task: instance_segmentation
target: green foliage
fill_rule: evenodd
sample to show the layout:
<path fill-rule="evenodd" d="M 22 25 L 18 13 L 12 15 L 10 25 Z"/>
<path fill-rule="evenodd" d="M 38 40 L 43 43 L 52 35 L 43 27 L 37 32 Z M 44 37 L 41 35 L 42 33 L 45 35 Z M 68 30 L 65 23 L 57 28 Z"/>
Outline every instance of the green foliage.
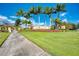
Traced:
<path fill-rule="evenodd" d="M 58 14 L 57 16 L 59 19 L 60 12 L 65 12 L 66 11 L 65 6 L 65 4 L 57 4 L 55 9 L 57 14 Z"/>
<path fill-rule="evenodd" d="M 6 26 L 0 26 L 0 31 L 2 31 L 7 32 L 8 30 Z"/>
<path fill-rule="evenodd" d="M 32 17 L 30 13 L 25 13 L 23 17 L 26 17 L 24 18 L 28 19 Z"/>
<path fill-rule="evenodd" d="M 35 10 L 35 7 L 34 6 L 30 8 L 29 13 L 34 14 Z"/>
<path fill-rule="evenodd" d="M 49 29 L 54 30 L 55 28 L 55 26 L 51 26 L 51 28 Z"/>
<path fill-rule="evenodd" d="M 67 29 L 72 30 L 76 30 L 77 28 L 76 24 L 72 23 L 68 23 L 67 25 Z"/>
<path fill-rule="evenodd" d="M 21 24 L 28 24 L 28 22 L 29 21 L 25 20 L 20 21 L 23 23 Z"/>
<path fill-rule="evenodd" d="M 29 20 L 22 20 L 22 22 L 21 20 L 22 24 L 31 24 L 33 23 Z"/>
<path fill-rule="evenodd" d="M 59 12 L 65 12 L 66 11 L 65 8 L 65 4 L 57 4 L 56 7 L 56 11 Z"/>
<path fill-rule="evenodd" d="M 72 23 L 74 24 L 70 24 L 73 26 L 73 30 L 77 29 L 76 28 L 76 24 Z"/>
<path fill-rule="evenodd" d="M 48 7 L 46 7 L 44 13 L 50 15 L 48 14 L 52 14 L 52 8 Z"/>
<path fill-rule="evenodd" d="M 29 19 L 28 24 L 32 24 L 32 23 Z"/>
<path fill-rule="evenodd" d="M 34 6 L 30 8 L 31 9 L 27 12 L 24 12 L 23 9 L 20 9 L 17 13 L 18 16 L 22 16 L 26 18 L 27 19 L 31 18 L 32 17 L 31 14 L 37 15 L 42 14 L 46 14 L 50 17 L 48 18 L 52 18 L 52 14 L 54 14 L 58 13 L 58 18 L 59 18 L 59 13 L 61 12 L 65 12 L 65 4 L 57 4 L 55 8 L 51 7 L 45 7 L 45 9 L 44 9 L 40 6 L 34 7 Z M 61 24 L 60 20 L 58 19 L 56 21 L 55 20 L 56 24 Z M 51 23 L 50 24 L 51 26 L 52 21 L 50 20 Z M 40 21 L 40 18 L 38 16 L 39 19 L 38 20 Z M 25 23 L 27 23 L 26 21 Z M 29 23 L 31 23 L 30 21 Z"/>
<path fill-rule="evenodd" d="M 19 9 L 18 13 L 17 11 L 17 16 L 23 16 L 24 15 L 24 11 L 21 7 L 21 9 Z"/>
<path fill-rule="evenodd" d="M 38 6 L 36 10 L 38 12 L 36 13 L 41 13 L 42 11 L 42 7 L 40 6 Z"/>
<path fill-rule="evenodd" d="M 30 8 L 29 13 L 37 15 L 38 14 L 42 12 L 42 7 L 40 6 L 34 7 L 34 6 Z"/>
<path fill-rule="evenodd" d="M 79 29 L 79 23 L 77 23 L 77 29 Z"/>
<path fill-rule="evenodd" d="M 70 24 L 73 26 L 73 30 L 77 29 L 76 28 L 76 24 Z"/>
<path fill-rule="evenodd" d="M 21 21 L 20 19 L 17 19 L 15 23 L 15 26 L 19 26 Z"/>
<path fill-rule="evenodd" d="M 55 23 L 60 24 L 60 20 L 61 19 L 57 18 L 55 19 Z"/>

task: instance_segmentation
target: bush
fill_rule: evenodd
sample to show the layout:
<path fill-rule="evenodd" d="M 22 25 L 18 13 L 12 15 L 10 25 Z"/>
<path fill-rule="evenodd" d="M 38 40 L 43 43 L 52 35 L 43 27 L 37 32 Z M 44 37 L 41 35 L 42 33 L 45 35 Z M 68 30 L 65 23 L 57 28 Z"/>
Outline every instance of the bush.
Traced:
<path fill-rule="evenodd" d="M 54 30 L 55 28 L 55 26 L 51 26 L 51 28 L 49 29 Z"/>

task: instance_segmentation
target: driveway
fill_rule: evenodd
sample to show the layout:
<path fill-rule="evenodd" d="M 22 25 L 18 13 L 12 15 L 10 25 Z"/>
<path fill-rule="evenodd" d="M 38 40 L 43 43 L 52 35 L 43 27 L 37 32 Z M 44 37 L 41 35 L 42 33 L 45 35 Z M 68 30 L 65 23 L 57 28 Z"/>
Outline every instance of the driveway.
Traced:
<path fill-rule="evenodd" d="M 49 54 L 43 50 L 35 44 L 30 41 L 29 40 L 25 38 L 16 31 L 13 31 L 12 33 L 4 43 L 0 48 L 0 56 L 50 56 L 50 54 Z"/>

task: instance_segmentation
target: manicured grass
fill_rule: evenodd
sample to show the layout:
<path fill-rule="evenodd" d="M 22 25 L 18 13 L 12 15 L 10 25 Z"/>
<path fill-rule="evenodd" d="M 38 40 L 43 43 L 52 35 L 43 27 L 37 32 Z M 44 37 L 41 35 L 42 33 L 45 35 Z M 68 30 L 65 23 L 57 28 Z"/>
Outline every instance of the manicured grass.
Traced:
<path fill-rule="evenodd" d="M 5 40 L 6 40 L 10 33 L 6 32 L 0 32 L 0 47 Z"/>
<path fill-rule="evenodd" d="M 24 31 L 20 33 L 25 36 L 27 38 L 33 42 L 46 51 L 52 55 L 63 56 L 79 56 L 79 32 L 74 31 L 72 32 L 27 32 Z"/>

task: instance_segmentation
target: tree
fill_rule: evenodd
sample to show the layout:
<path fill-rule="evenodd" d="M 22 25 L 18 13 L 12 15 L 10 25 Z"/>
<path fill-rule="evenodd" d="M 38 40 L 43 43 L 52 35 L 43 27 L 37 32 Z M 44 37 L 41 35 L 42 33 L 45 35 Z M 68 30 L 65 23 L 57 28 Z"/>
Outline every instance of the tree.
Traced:
<path fill-rule="evenodd" d="M 29 19 L 28 24 L 30 27 L 31 30 L 32 28 L 32 23 Z"/>
<path fill-rule="evenodd" d="M 50 20 L 50 27 L 52 22 L 53 21 L 52 17 L 52 13 L 53 15 L 55 13 L 54 8 L 50 7 L 46 7 L 44 11 L 44 14 L 47 14 L 49 16 Z"/>
<path fill-rule="evenodd" d="M 35 7 L 33 7 L 35 6 L 31 7 L 29 11 L 30 15 L 31 15 L 35 15 Z M 30 16 L 32 17 L 34 16 Z M 33 19 L 32 20 L 33 22 Z"/>
<path fill-rule="evenodd" d="M 25 12 L 24 13 L 23 9 L 19 9 L 19 11 L 15 14 L 18 16 L 23 16 Z"/>
<path fill-rule="evenodd" d="M 55 29 L 59 29 L 60 23 L 61 23 L 59 18 L 56 18 L 55 21 Z"/>
<path fill-rule="evenodd" d="M 29 12 L 24 15 L 24 16 L 26 19 L 30 19 L 32 17 L 30 13 Z M 27 20 L 26 23 L 26 25 L 29 24 L 28 27 L 30 24 L 30 28 L 32 23 L 30 20 Z"/>
<path fill-rule="evenodd" d="M 19 20 L 21 19 L 17 19 L 15 23 L 15 26 L 19 26 L 21 21 Z"/>
<path fill-rule="evenodd" d="M 79 23 L 77 23 L 77 29 L 79 29 Z"/>
<path fill-rule="evenodd" d="M 26 13 L 25 13 L 23 17 L 26 17 L 24 18 L 28 19 L 32 17 L 30 13 L 28 12 Z"/>
<path fill-rule="evenodd" d="M 22 16 L 26 18 L 27 19 L 31 18 L 31 16 L 29 12 L 24 12 L 24 10 L 23 9 L 19 9 L 18 13 L 17 11 L 17 16 Z"/>
<path fill-rule="evenodd" d="M 29 12 L 24 12 L 23 9 L 21 9 L 17 12 L 17 16 L 21 16 L 25 18 L 26 18 L 26 20 L 22 20 L 22 24 L 26 24 L 26 27 L 28 23 L 27 19 L 31 18 L 31 16 Z"/>
<path fill-rule="evenodd" d="M 42 7 L 41 6 L 37 6 L 37 7 L 34 12 L 34 14 L 38 16 L 38 20 L 39 26 L 40 28 L 40 15 L 42 11 Z"/>
<path fill-rule="evenodd" d="M 57 4 L 55 10 L 57 14 L 57 17 L 55 21 L 56 28 L 56 30 L 58 26 L 59 28 L 58 24 L 59 25 L 61 20 L 59 20 L 60 16 L 59 18 L 60 14 L 60 12 L 66 12 L 65 8 L 65 4 Z"/>
<path fill-rule="evenodd" d="M 34 6 L 30 8 L 29 12 L 30 14 L 34 14 L 35 10 L 35 7 Z"/>
<path fill-rule="evenodd" d="M 73 28 L 72 30 L 76 30 L 77 29 L 76 24 L 72 23 L 74 24 L 72 24 Z"/>
<path fill-rule="evenodd" d="M 40 15 L 42 11 L 42 7 L 40 6 L 37 7 L 37 12 L 39 24 L 40 26 L 40 18 L 39 13 Z"/>
<path fill-rule="evenodd" d="M 67 29 L 72 30 L 73 30 L 77 29 L 76 24 L 72 23 L 68 23 L 67 28 Z"/>
<path fill-rule="evenodd" d="M 57 4 L 55 9 L 57 14 L 57 18 L 59 18 L 60 14 L 60 12 L 66 12 L 65 8 L 65 4 Z"/>
<path fill-rule="evenodd" d="M 29 19 L 28 24 L 32 24 L 32 23 Z"/>
<path fill-rule="evenodd" d="M 31 24 L 33 23 L 29 20 L 22 20 L 22 24 L 25 24 L 27 27 L 27 25 L 30 26 L 31 29 Z"/>
<path fill-rule="evenodd" d="M 22 24 L 26 24 L 27 26 L 28 22 L 27 20 L 26 20 L 22 20 Z"/>
<path fill-rule="evenodd" d="M 39 15 L 41 14 L 42 11 L 42 7 L 41 6 L 37 6 L 36 8 L 35 7 L 31 7 L 29 11 L 30 13 L 38 16 L 38 23 L 39 23 L 39 25 L 40 25 L 40 16 Z M 39 26 L 40 27 L 40 26 Z"/>
<path fill-rule="evenodd" d="M 21 21 L 23 25 L 24 24 L 26 27 L 28 23 L 28 21 L 26 20 L 23 20 Z"/>

